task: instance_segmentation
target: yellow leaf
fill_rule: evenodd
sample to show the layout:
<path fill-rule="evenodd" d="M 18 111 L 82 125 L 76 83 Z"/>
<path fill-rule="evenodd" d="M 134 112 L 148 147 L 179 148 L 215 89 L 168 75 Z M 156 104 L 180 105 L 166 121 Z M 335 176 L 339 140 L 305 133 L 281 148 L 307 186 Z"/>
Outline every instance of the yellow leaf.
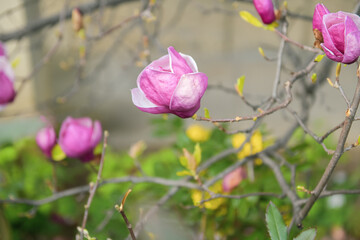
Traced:
<path fill-rule="evenodd" d="M 314 61 L 317 62 L 319 62 L 324 58 L 325 54 L 321 54 L 317 56 Z"/>
<path fill-rule="evenodd" d="M 243 90 L 245 78 L 244 74 L 243 76 L 239 77 L 237 80 L 237 89 L 236 89 L 240 96 L 243 96 Z"/>
<path fill-rule="evenodd" d="M 191 174 L 188 170 L 182 170 L 184 171 L 180 171 L 176 172 L 176 175 L 179 176 L 192 176 L 192 172 Z"/>
<path fill-rule="evenodd" d="M 181 165 L 188 169 L 188 162 L 186 157 L 185 156 L 181 156 L 179 159 Z"/>
<path fill-rule="evenodd" d="M 263 27 L 264 25 L 255 17 L 250 13 L 246 11 L 240 11 L 239 14 L 242 19 L 251 24 L 257 27 Z"/>
<path fill-rule="evenodd" d="M 261 56 L 265 57 L 265 55 L 264 50 L 260 47 L 259 46 L 258 50 Z"/>
<path fill-rule="evenodd" d="M 198 142 L 195 146 L 195 149 L 193 154 L 197 165 L 199 165 L 201 161 L 201 151 L 202 153 L 201 148 Z"/>
<path fill-rule="evenodd" d="M 55 161 L 61 161 L 65 159 L 66 157 L 66 155 L 61 148 L 59 144 L 56 144 L 53 148 L 51 152 L 52 159 Z"/>
<path fill-rule="evenodd" d="M 279 26 L 278 22 L 272 22 L 271 24 L 263 25 L 263 27 L 262 25 L 263 29 L 273 31 L 275 31 L 273 30 Z"/>

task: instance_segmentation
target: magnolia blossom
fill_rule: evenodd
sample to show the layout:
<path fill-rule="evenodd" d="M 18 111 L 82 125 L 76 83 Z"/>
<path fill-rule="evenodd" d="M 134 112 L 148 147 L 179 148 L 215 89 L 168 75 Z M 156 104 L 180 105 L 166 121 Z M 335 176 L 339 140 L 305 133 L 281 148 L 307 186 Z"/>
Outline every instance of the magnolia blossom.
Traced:
<path fill-rule="evenodd" d="M 67 117 L 62 124 L 60 131 L 59 138 L 59 144 L 61 148 L 67 156 L 80 159 L 84 162 L 90 161 L 94 158 L 93 151 L 94 149 L 101 139 L 102 135 L 102 130 L 101 125 L 99 121 L 93 121 L 89 118 L 77 118 Z"/>
<path fill-rule="evenodd" d="M 276 20 L 276 18 L 273 5 L 272 0 L 253 0 L 253 3 L 264 24 L 270 24 Z"/>
<path fill-rule="evenodd" d="M 6 106 L 9 103 L 13 101 L 16 95 L 14 87 L 14 82 L 15 76 L 12 68 L 10 63 L 9 63 L 5 48 L 4 47 L 0 41 L 0 110 Z"/>
<path fill-rule="evenodd" d="M 247 174 L 245 169 L 244 167 L 240 167 L 227 174 L 224 178 L 222 183 L 222 187 L 224 192 L 229 192 L 231 191 L 240 184 L 240 182 L 246 178 L 247 178 Z"/>
<path fill-rule="evenodd" d="M 187 118 L 193 116 L 200 107 L 200 101 L 207 87 L 208 79 L 204 73 L 198 72 L 197 66 L 192 57 L 184 54 L 179 53 L 172 47 L 168 47 L 168 54 L 154 61 L 141 72 L 137 79 L 137 84 L 138 88 L 131 89 L 133 103 L 142 111 L 154 114 L 171 113 L 183 118 Z"/>
<path fill-rule="evenodd" d="M 56 144 L 56 134 L 54 129 L 52 126 L 48 126 L 44 128 L 43 128 L 38 132 L 36 136 L 36 140 L 37 144 L 44 154 L 49 158 L 51 158 L 51 152 L 53 148 Z"/>
<path fill-rule="evenodd" d="M 355 62 L 360 55 L 360 17 L 355 14 L 340 11 L 335 13 L 329 13 L 325 6 L 322 4 L 318 4 L 314 10 L 313 25 L 314 33 L 317 34 L 316 29 L 321 32 L 321 36 L 316 36 L 317 41 L 321 41 L 320 45 L 327 57 L 337 62 L 348 64 Z"/>

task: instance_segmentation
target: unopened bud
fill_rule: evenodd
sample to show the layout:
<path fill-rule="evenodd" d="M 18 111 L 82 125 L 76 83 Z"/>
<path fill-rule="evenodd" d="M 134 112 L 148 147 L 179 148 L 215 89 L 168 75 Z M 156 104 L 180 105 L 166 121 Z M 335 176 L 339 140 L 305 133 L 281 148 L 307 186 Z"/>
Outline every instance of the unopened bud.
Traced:
<path fill-rule="evenodd" d="M 82 29 L 84 28 L 83 21 L 83 15 L 81 11 L 77 8 L 74 8 L 72 11 L 72 22 L 74 31 L 77 32 Z"/>

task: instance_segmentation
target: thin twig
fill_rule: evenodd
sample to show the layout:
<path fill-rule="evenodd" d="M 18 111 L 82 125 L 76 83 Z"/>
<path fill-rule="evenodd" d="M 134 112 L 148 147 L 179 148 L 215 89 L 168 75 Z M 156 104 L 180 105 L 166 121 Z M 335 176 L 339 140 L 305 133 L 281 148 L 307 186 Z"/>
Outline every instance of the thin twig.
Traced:
<path fill-rule="evenodd" d="M 84 230 L 86 225 L 88 214 L 89 209 L 91 205 L 92 201 L 98 186 L 101 179 L 101 176 L 104 163 L 105 154 L 105 150 L 107 146 L 108 131 L 104 131 L 104 136 L 102 152 L 100 162 L 99 168 L 96 181 L 94 185 L 93 186 L 90 182 L 90 194 L 87 202 L 85 206 L 85 210 L 83 218 L 81 230 L 80 235 L 80 239 L 82 240 L 83 238 Z"/>
<path fill-rule="evenodd" d="M 132 239 L 132 240 L 136 240 L 136 238 L 134 232 L 132 228 L 132 226 L 125 213 L 124 208 L 125 202 L 128 196 L 132 190 L 130 188 L 126 193 L 122 201 L 120 206 L 116 205 L 115 208 L 116 209 L 120 212 L 124 220 L 129 231 L 130 235 Z"/>

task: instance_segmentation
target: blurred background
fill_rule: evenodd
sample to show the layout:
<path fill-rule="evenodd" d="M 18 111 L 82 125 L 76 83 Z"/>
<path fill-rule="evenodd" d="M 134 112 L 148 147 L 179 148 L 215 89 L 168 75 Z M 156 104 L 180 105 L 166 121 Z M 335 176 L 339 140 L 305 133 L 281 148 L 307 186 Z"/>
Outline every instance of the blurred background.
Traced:
<path fill-rule="evenodd" d="M 245 10 L 258 17 L 251 0 L 158 0 L 152 12 L 146 11 L 148 0 L 80 0 L 76 1 L 54 0 L 0 0 L 0 41 L 4 42 L 15 71 L 18 94 L 14 102 L 0 112 L 0 199 L 14 197 L 32 199 L 43 199 L 54 193 L 52 178 L 57 174 L 59 191 L 87 184 L 96 178 L 96 163 L 85 164 L 69 159 L 56 164 L 56 170 L 37 148 L 34 139 L 36 132 L 44 125 L 39 116 L 46 116 L 57 129 L 67 116 L 96 118 L 110 134 L 103 179 L 140 175 L 127 151 L 133 143 L 144 139 L 150 150 L 139 160 L 146 175 L 179 180 L 175 170 L 183 170 L 178 160 L 183 148 L 192 149 L 195 143 L 185 135 L 185 128 L 195 122 L 191 119 L 182 120 L 172 117 L 167 121 L 160 116 L 143 113 L 132 104 L 130 90 L 135 87 L 138 74 L 152 61 L 166 54 L 168 46 L 174 46 L 176 50 L 193 57 L 200 72 L 207 73 L 209 85 L 197 114 L 202 117 L 206 106 L 213 118 L 232 118 L 253 113 L 233 91 L 237 78 L 245 74 L 244 96 L 251 102 L 260 103 L 271 95 L 276 69 L 276 61 L 267 61 L 258 53 L 261 46 L 269 59 L 276 59 L 281 38 L 276 33 L 252 26 L 239 16 L 239 11 Z M 266 232 L 264 217 L 269 198 L 249 198 L 239 201 L 230 201 L 213 211 L 194 207 L 192 190 L 181 189 L 167 207 L 152 217 L 140 239 L 195 239 L 205 222 L 208 239 L 227 239 L 226 235 L 248 239 L 264 239 Z M 88 197 L 85 193 L 40 206 L 12 205 L 0 204 L 0 239 L 73 239 L 83 215 L 83 206 Z M 167 187 L 146 183 L 136 185 L 125 183 L 105 186 L 98 190 L 89 214 L 88 229 L 102 238 L 124 239 L 128 233 L 121 217 L 112 209 L 129 187 L 134 187 L 128 205 L 130 218 L 134 224 L 141 213 L 155 204 L 167 191 Z M 305 228 L 316 226 L 321 239 L 360 239 L 359 223 L 360 200 L 357 195 L 349 196 L 340 195 L 334 198 L 321 199 L 315 206 Z M 299 164 L 297 182 L 311 189 L 322 174 L 329 158 L 320 145 L 298 130 L 288 151 L 280 152 L 292 163 Z M 322 135 L 343 120 L 347 105 L 338 91 L 324 83 L 317 94 L 310 113 L 309 126 L 317 135 Z M 309 46 L 313 46 L 312 17 L 317 0 L 288 0 L 288 36 L 297 42 Z M 345 156 L 329 184 L 333 189 L 359 189 L 359 150 L 355 149 Z M 286 43 L 280 85 L 290 79 L 293 73 L 304 68 L 315 53 L 303 51 Z M 270 170 L 262 165 L 255 168 L 256 182 L 246 180 L 237 188 L 238 192 L 264 191 L 281 192 Z M 270 141 L 284 132 L 294 118 L 285 111 L 279 111 L 265 118 L 264 142 Z M 212 129 L 211 136 L 202 146 L 204 160 L 226 149 L 232 148 L 231 137 L 216 129 Z M 347 96 L 351 99 L 356 81 L 356 64 L 342 67 L 340 81 Z M 335 78 L 335 64 L 324 59 L 302 80 L 310 83 L 312 73 L 319 73 L 318 78 Z M 359 0 L 325 0 L 324 3 L 331 12 L 342 11 L 352 12 Z M 84 31 L 74 31 L 70 13 L 75 8 L 82 8 Z M 212 177 L 237 160 L 233 153 L 207 172 Z M 289 202 L 274 199 L 288 224 L 292 210 Z M 354 122 L 348 142 L 354 144 L 359 134 L 359 121 Z M 251 123 L 233 123 L 230 128 L 235 130 L 246 129 Z M 292 109 L 298 109 L 297 89 L 293 89 L 294 100 L 291 104 Z M 327 145 L 335 148 L 332 137 Z M 213 127 L 210 123 L 200 123 L 209 128 Z"/>

